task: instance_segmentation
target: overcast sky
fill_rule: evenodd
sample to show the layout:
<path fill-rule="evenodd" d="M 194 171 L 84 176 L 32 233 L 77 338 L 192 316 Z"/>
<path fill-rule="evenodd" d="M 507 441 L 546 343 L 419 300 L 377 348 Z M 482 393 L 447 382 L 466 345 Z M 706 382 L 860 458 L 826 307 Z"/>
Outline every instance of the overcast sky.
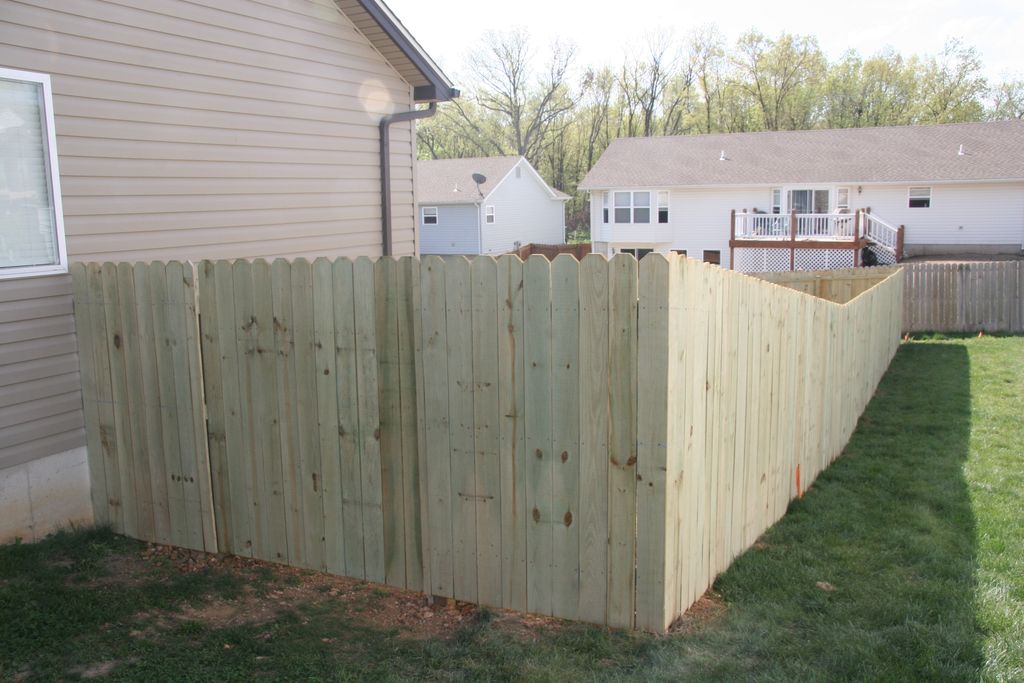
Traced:
<path fill-rule="evenodd" d="M 867 57 L 890 45 L 903 54 L 938 54 L 948 37 L 958 37 L 981 52 L 987 77 L 997 81 L 1009 76 L 1024 77 L 1024 0 L 857 0 L 853 2 L 800 2 L 796 0 L 707 0 L 699 2 L 676 0 L 634 0 L 623 4 L 586 2 L 579 0 L 507 0 L 501 3 L 485 0 L 385 0 L 429 54 L 453 77 L 457 77 L 465 52 L 477 46 L 483 32 L 520 26 L 528 29 L 538 49 L 559 37 L 575 42 L 578 48 L 578 65 L 619 65 L 628 46 L 642 46 L 646 35 L 669 27 L 675 35 L 684 36 L 697 26 L 715 23 L 731 44 L 742 33 L 753 27 L 774 38 L 782 31 L 816 36 L 823 50 L 832 60 L 851 46 Z"/>

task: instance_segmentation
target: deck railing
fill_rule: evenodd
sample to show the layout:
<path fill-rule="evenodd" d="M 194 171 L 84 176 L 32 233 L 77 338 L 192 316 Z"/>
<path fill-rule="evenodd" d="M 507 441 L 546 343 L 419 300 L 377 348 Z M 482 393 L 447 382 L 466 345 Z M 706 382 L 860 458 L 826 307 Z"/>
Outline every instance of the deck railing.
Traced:
<path fill-rule="evenodd" d="M 865 237 L 876 244 L 896 253 L 898 247 L 900 247 L 900 228 L 891 224 L 876 216 L 866 211 L 862 213 L 862 219 L 863 233 Z"/>
<path fill-rule="evenodd" d="M 852 240 L 857 237 L 856 214 L 843 213 L 813 214 L 762 214 L 741 212 L 735 214 L 735 239 L 777 239 Z"/>

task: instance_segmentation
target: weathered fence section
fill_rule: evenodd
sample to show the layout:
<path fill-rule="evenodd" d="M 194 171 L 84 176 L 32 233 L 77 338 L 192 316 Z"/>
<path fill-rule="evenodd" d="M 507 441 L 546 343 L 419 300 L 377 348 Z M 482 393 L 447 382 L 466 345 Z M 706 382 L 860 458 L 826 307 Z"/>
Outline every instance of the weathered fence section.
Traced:
<path fill-rule="evenodd" d="M 717 575 L 783 515 L 790 500 L 802 494 L 820 472 L 840 454 L 899 344 L 902 276 L 895 268 L 886 271 L 884 280 L 842 305 L 688 260 L 644 259 L 641 266 L 639 355 L 643 390 L 638 393 L 640 421 L 638 430 L 639 490 L 645 492 L 638 510 L 637 627 L 662 631 L 706 590 Z M 849 287 L 841 284 L 836 292 L 844 299 Z"/>
<path fill-rule="evenodd" d="M 904 264 L 906 295 L 904 303 L 904 331 L 970 332 L 981 331 L 1024 332 L 1024 260 L 982 262 L 932 262 Z"/>
<path fill-rule="evenodd" d="M 870 267 L 823 270 L 785 272 L 787 271 L 754 273 L 754 277 L 840 304 L 845 304 L 889 277 L 894 271 L 894 267 Z"/>
<path fill-rule="evenodd" d="M 217 552 L 209 463 L 207 459 L 194 273 L 191 264 L 174 263 L 73 264 L 72 270 L 94 513 L 98 522 L 111 524 L 115 531 L 140 539 Z"/>
<path fill-rule="evenodd" d="M 525 260 L 533 255 L 541 255 L 546 257 L 550 260 L 554 260 L 558 255 L 567 254 L 574 256 L 578 260 L 582 261 L 585 257 L 593 252 L 592 244 L 589 241 L 584 243 L 550 244 L 544 244 L 530 243 L 523 245 L 512 253 L 516 254 L 521 259 Z"/>
<path fill-rule="evenodd" d="M 612 625 L 663 630 L 758 536 L 841 450 L 898 343 L 902 276 L 896 272 L 842 305 L 677 256 L 573 258 L 564 254 L 551 262 L 542 257 L 315 260 L 75 266 L 74 278 L 97 513 L 125 535 L 314 568 L 477 603 Z M 839 286 L 835 298 L 845 302 L 852 290 Z"/>

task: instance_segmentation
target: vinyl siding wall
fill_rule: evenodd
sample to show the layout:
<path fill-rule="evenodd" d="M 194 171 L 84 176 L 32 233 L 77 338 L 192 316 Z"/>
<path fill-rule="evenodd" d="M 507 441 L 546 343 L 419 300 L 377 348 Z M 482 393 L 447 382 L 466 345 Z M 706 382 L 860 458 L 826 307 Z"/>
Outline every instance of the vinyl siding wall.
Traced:
<path fill-rule="evenodd" d="M 495 222 L 491 224 L 483 223 L 483 253 L 498 254 L 510 252 L 515 248 L 515 243 L 560 244 L 565 242 L 564 215 L 564 202 L 553 199 L 541 180 L 523 162 L 519 163 L 520 176 L 516 178 L 516 168 L 496 187 L 483 203 L 481 210 L 481 221 L 485 205 L 493 205 L 495 209 Z"/>
<path fill-rule="evenodd" d="M 607 235 L 613 247 L 644 246 L 647 234 L 656 233 L 667 236 L 667 240 L 658 239 L 656 248 L 661 251 L 676 249 L 686 250 L 688 256 L 702 260 L 704 250 L 716 250 L 720 252 L 722 267 L 729 267 L 729 217 L 731 209 L 751 209 L 756 206 L 763 210 L 767 201 L 757 201 L 768 196 L 768 191 L 760 188 L 733 189 L 671 190 L 669 205 L 669 222 L 667 226 L 655 223 L 645 226 L 602 224 L 602 198 L 599 192 L 593 193 L 591 204 L 591 225 L 599 228 L 593 233 L 602 236 Z M 658 188 L 653 188 L 652 221 L 657 221 L 656 194 Z M 636 241 L 630 241 L 631 232 L 636 234 Z"/>
<path fill-rule="evenodd" d="M 461 254 L 472 255 L 480 253 L 479 214 L 479 206 L 472 204 L 458 204 L 454 205 L 426 205 L 438 207 L 438 224 L 420 225 L 421 254 Z M 421 210 L 418 214 L 418 219 L 422 221 Z"/>
<path fill-rule="evenodd" d="M 72 312 L 71 283 L 68 275 L 0 281 L 0 470 L 85 445 L 78 364 Z"/>
<path fill-rule="evenodd" d="M 412 89 L 329 0 L 60 0 L 4 0 L 0 12 L 0 66 L 51 74 L 68 254 L 71 261 L 376 255 L 381 253 L 378 123 L 382 115 L 412 108 Z M 82 413 L 68 276 L 0 281 L 0 469 L 83 446 Z M 411 123 L 392 127 L 395 253 L 417 253 L 413 206 L 414 139 Z"/>
<path fill-rule="evenodd" d="M 915 246 L 932 245 L 969 245 L 1002 246 L 1018 252 L 1024 242 L 1024 183 L 938 185 L 921 183 L 914 186 L 931 186 L 931 206 L 927 208 L 908 208 L 908 186 L 863 186 L 859 196 L 854 188 L 851 199 L 855 206 L 870 206 L 873 213 L 894 225 L 905 224 L 905 242 L 911 252 Z"/>
<path fill-rule="evenodd" d="M 329 0 L 148 0 L 144 3 L 119 0 L 5 0 L 0 17 L 0 66 L 51 74 L 69 257 L 73 260 L 134 260 L 379 254 L 381 250 L 379 197 L 378 124 L 382 115 L 412 108 L 411 88 Z M 413 208 L 414 139 L 411 123 L 392 127 L 395 253 L 416 253 Z"/>

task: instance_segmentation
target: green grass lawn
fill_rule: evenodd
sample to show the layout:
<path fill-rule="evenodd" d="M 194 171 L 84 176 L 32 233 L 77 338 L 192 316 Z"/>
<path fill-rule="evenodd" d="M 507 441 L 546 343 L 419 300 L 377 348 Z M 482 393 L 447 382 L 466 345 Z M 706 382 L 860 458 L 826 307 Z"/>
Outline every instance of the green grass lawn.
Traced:
<path fill-rule="evenodd" d="M 38 544 L 0 547 L 0 680 L 64 680 L 95 676 L 108 680 L 545 680 L 1024 680 L 1024 337 L 917 340 L 903 345 L 844 454 L 763 538 L 716 582 L 714 595 L 673 636 L 653 637 L 569 624 L 509 626 L 508 617 L 479 611 L 451 629 L 422 638 L 366 618 L 388 594 L 365 584 L 353 588 L 359 599 L 334 599 L 329 592 L 286 602 L 270 618 L 228 623 L 212 618 L 203 605 L 279 599 L 298 576 L 253 566 L 241 572 L 212 566 L 186 573 L 163 555 L 145 556 L 145 546 L 98 529 L 60 534 Z"/>

